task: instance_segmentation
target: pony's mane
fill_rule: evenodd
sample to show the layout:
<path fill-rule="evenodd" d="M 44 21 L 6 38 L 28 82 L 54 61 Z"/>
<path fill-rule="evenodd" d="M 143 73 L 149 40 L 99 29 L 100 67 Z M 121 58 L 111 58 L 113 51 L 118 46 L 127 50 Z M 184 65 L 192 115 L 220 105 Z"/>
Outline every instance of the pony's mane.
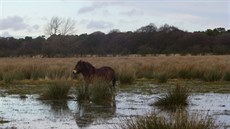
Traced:
<path fill-rule="evenodd" d="M 89 73 L 94 73 L 95 71 L 95 67 L 91 64 L 88 62 L 82 61 L 82 64 L 83 62 L 85 69 L 86 67 L 86 71 L 87 69 Z"/>

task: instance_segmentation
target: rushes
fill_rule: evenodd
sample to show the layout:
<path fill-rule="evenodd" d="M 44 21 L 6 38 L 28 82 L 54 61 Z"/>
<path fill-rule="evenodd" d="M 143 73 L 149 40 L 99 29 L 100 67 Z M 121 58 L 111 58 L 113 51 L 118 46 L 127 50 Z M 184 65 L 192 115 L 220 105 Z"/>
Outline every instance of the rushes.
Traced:
<path fill-rule="evenodd" d="M 114 97 L 115 97 L 114 90 L 111 86 L 112 85 L 102 81 L 98 81 L 93 84 L 89 86 L 85 85 L 84 84 L 77 87 L 76 98 L 79 103 L 87 103 L 92 102 L 97 105 L 110 106 L 115 106 Z"/>
<path fill-rule="evenodd" d="M 119 80 L 121 84 L 132 84 L 135 80 L 135 76 L 134 72 L 133 72 L 130 70 L 122 70 L 119 74 Z"/>
<path fill-rule="evenodd" d="M 119 126 L 123 129 L 215 129 L 219 128 L 214 124 L 216 122 L 211 118 L 207 117 L 203 117 L 196 114 L 191 117 L 189 117 L 187 116 L 189 115 L 184 112 L 177 111 L 174 115 L 173 117 L 169 118 L 164 117 L 154 112 L 149 113 L 144 116 L 139 116 L 129 119 L 125 122 L 124 122 Z"/>
<path fill-rule="evenodd" d="M 45 99 L 58 100 L 64 100 L 68 98 L 68 93 L 70 89 L 71 86 L 72 85 L 64 81 L 58 81 L 51 83 L 48 87 L 47 85 L 47 89 L 46 91 L 41 97 L 41 99 Z"/>
<path fill-rule="evenodd" d="M 168 108 L 180 106 L 184 106 L 188 105 L 188 98 L 189 94 L 187 89 L 186 88 L 181 86 L 177 84 L 175 89 L 174 89 L 170 91 L 163 97 L 158 99 L 154 104 L 154 105 L 163 107 Z"/>

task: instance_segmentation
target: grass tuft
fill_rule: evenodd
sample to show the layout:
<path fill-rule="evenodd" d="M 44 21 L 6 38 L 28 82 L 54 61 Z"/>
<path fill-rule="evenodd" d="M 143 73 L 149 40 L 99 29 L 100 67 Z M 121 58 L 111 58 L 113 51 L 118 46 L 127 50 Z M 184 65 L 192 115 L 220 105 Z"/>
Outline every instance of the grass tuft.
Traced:
<path fill-rule="evenodd" d="M 167 82 L 169 78 L 167 74 L 160 73 L 162 74 L 158 74 L 156 78 L 158 83 L 166 83 Z"/>
<path fill-rule="evenodd" d="M 212 82 L 221 80 L 221 79 L 223 76 L 222 72 L 218 70 L 211 70 L 204 73 L 204 78 L 203 79 L 208 82 Z"/>
<path fill-rule="evenodd" d="M 46 91 L 41 97 L 41 99 L 50 100 L 63 100 L 68 99 L 68 93 L 70 89 L 71 85 L 69 83 L 62 81 L 59 81 L 52 83 L 48 86 L 47 85 L 47 89 Z"/>
<path fill-rule="evenodd" d="M 175 89 L 174 89 L 170 91 L 163 97 L 158 99 L 154 104 L 154 105 L 159 106 L 166 108 L 168 108 L 180 106 L 184 106 L 188 105 L 188 98 L 189 94 L 188 90 L 184 87 L 181 86 L 177 84 Z"/>
<path fill-rule="evenodd" d="M 113 94 L 114 92 L 110 84 L 109 84 L 105 82 L 98 82 L 93 85 L 94 86 L 89 87 L 90 98 L 92 102 L 96 104 L 101 105 L 109 106 L 111 103 L 112 101 L 113 103 L 113 96 L 114 98 Z"/>
<path fill-rule="evenodd" d="M 77 93 L 76 97 L 77 101 L 81 104 L 82 103 L 86 103 L 91 102 L 97 105 L 110 106 L 115 106 L 110 104 L 116 104 L 112 101 L 114 101 L 114 92 L 111 86 L 111 84 L 109 84 L 103 81 L 99 81 L 89 86 L 85 85 L 81 85 L 80 87 L 77 87 Z"/>
<path fill-rule="evenodd" d="M 79 103 L 81 104 L 84 103 L 91 101 L 89 99 L 89 94 L 87 89 L 85 88 L 87 88 L 86 85 L 80 85 L 80 87 L 77 87 L 76 90 L 76 98 L 78 102 Z"/>
<path fill-rule="evenodd" d="M 230 81 L 230 72 L 225 72 L 224 77 L 225 82 L 226 81 Z"/>
<path fill-rule="evenodd" d="M 131 84 L 135 81 L 135 77 L 134 73 L 125 71 L 122 71 L 119 75 L 119 80 L 121 84 Z"/>
<path fill-rule="evenodd" d="M 123 129 L 217 129 L 218 127 L 214 124 L 215 122 L 212 118 L 204 117 L 200 116 L 196 114 L 189 118 L 187 114 L 182 112 L 176 112 L 172 118 L 168 118 L 161 116 L 156 113 L 152 112 L 144 116 L 139 116 L 129 119 L 125 122 L 124 122 L 119 126 Z"/>

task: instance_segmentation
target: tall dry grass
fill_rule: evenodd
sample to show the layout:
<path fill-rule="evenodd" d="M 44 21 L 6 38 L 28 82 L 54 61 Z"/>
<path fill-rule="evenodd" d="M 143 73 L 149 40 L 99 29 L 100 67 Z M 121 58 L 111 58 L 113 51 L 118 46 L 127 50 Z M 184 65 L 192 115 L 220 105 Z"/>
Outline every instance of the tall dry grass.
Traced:
<path fill-rule="evenodd" d="M 28 79 L 32 80 L 43 79 L 71 79 L 72 70 L 79 59 L 83 60 L 88 61 L 97 67 L 105 66 L 110 66 L 115 69 L 117 77 L 121 75 L 120 79 L 127 78 L 131 78 L 131 83 L 135 79 L 143 78 L 152 79 L 157 79 L 159 73 L 163 73 L 167 75 L 167 78 L 198 79 L 206 81 L 223 81 L 221 80 L 229 81 L 230 65 L 230 55 L 220 56 L 165 56 L 161 55 L 159 56 L 150 56 L 142 57 L 138 56 L 114 57 L 87 57 L 65 58 L 24 58 L 20 57 L 16 58 L 0 58 L 0 79 L 7 83 L 13 82 L 15 80 L 19 80 Z M 123 81 L 126 83 L 124 80 L 120 80 Z"/>

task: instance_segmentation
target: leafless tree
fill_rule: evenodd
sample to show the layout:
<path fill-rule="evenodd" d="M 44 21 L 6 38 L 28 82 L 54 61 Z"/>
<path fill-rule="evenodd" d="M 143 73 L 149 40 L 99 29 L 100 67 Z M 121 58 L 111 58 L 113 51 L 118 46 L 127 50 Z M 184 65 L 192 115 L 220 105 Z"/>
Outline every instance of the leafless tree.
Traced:
<path fill-rule="evenodd" d="M 64 20 L 63 24 L 61 26 L 60 34 L 63 35 L 69 35 L 74 33 L 75 31 L 75 21 L 69 18 L 65 20 Z"/>
<path fill-rule="evenodd" d="M 45 34 L 48 35 L 58 35 L 56 34 L 65 35 L 69 35 L 74 33 L 75 31 L 75 21 L 70 18 L 67 19 L 63 18 L 62 18 L 55 16 L 56 17 L 52 17 L 48 24 L 46 25 L 45 30 Z"/>

